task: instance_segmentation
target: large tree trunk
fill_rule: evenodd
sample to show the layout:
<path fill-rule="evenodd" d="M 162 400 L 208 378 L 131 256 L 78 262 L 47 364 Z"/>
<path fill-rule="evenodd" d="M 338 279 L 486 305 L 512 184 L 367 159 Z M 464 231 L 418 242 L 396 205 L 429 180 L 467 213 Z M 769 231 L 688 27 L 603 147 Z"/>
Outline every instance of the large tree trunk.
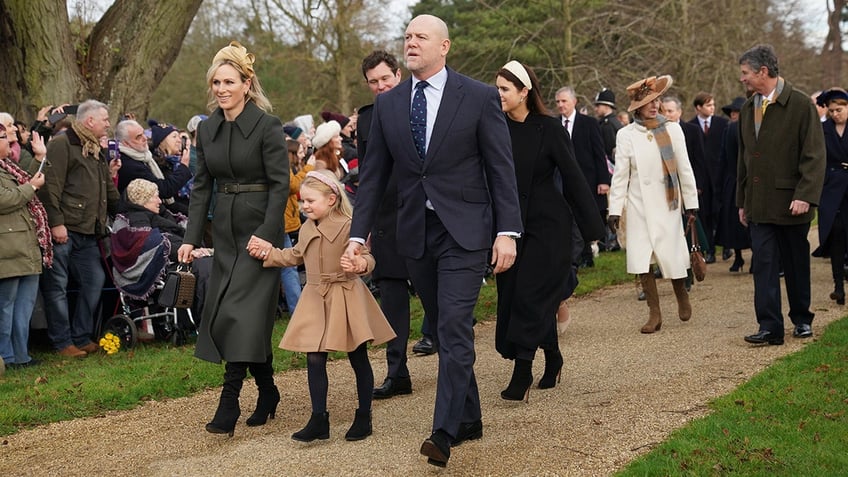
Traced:
<path fill-rule="evenodd" d="M 124 112 L 133 112 L 146 118 L 150 97 L 177 56 L 185 36 L 202 0 L 159 1 L 155 0 L 116 0 L 93 28 L 90 35 L 75 50 L 65 0 L 0 0 L 0 83 L 9 86 L 0 98 L 0 110 L 8 111 L 20 119 L 31 120 L 39 107 L 49 104 L 73 103 L 92 98 L 109 103 L 113 118 Z"/>
<path fill-rule="evenodd" d="M 841 84 L 841 78 L 843 57 L 844 53 L 842 47 L 842 35 L 840 27 L 842 16 L 846 6 L 846 0 L 833 0 L 833 9 L 831 10 L 829 2 L 827 2 L 828 12 L 828 34 L 826 38 L 822 52 L 823 82 L 826 90 L 827 89 Z"/>

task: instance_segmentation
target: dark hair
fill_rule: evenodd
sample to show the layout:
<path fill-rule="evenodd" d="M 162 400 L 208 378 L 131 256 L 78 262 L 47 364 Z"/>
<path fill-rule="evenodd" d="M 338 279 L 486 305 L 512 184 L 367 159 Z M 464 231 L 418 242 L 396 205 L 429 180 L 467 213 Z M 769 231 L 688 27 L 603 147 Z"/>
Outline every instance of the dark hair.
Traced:
<path fill-rule="evenodd" d="M 693 106 L 697 107 L 701 107 L 708 103 L 709 101 L 714 99 L 714 96 L 711 94 L 703 91 L 696 94 L 693 100 Z"/>
<path fill-rule="evenodd" d="M 298 141 L 293 139 L 287 138 L 286 140 L 287 150 L 289 154 L 294 155 L 296 156 L 301 145 Z"/>
<path fill-rule="evenodd" d="M 532 88 L 528 91 L 527 102 L 527 106 L 530 113 L 546 115 L 550 114 L 541 97 L 538 80 L 533 70 L 522 62 L 522 65 L 529 76 Z M 520 90 L 528 86 L 523 84 L 513 73 L 503 68 L 498 71 L 497 75 L 502 77 L 511 83 Z"/>
<path fill-rule="evenodd" d="M 362 60 L 362 72 L 363 76 L 366 76 L 367 71 L 377 67 L 381 63 L 385 63 L 389 67 L 393 74 L 397 74 L 399 67 L 399 62 L 394 56 L 387 52 L 382 50 L 375 50 Z"/>
<path fill-rule="evenodd" d="M 764 66 L 768 69 L 768 76 L 772 78 L 778 77 L 779 73 L 778 60 L 777 55 L 773 47 L 768 44 L 761 44 L 753 47 L 742 54 L 739 58 L 739 65 L 746 64 L 752 69 L 757 71 Z"/>

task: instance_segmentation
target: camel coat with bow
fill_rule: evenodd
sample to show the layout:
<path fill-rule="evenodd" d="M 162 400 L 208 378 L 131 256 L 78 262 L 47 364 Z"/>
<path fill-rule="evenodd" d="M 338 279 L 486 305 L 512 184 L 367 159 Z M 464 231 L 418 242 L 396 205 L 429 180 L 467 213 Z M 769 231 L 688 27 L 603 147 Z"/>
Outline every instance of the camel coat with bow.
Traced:
<path fill-rule="evenodd" d="M 285 267 L 304 264 L 307 272 L 307 281 L 297 306 L 280 344 L 281 348 L 293 351 L 306 352 L 353 351 L 364 342 L 370 341 L 375 345 L 384 343 L 394 338 L 395 334 L 368 288 L 358 275 L 341 270 L 340 260 L 348 244 L 351 219 L 334 212 L 317 223 L 313 220 L 306 221 L 301 228 L 298 242 L 294 247 L 285 249 L 273 248 L 264 264 L 265 267 Z M 366 259 L 367 265 L 366 273 L 370 273 L 375 265 L 373 257 L 366 248 L 362 248 L 362 257 Z"/>

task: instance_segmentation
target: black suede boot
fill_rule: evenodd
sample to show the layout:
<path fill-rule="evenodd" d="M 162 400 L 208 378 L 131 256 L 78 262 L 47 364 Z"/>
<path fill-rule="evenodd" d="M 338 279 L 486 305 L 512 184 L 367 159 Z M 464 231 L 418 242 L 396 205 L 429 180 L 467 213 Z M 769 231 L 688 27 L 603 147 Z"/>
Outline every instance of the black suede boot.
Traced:
<path fill-rule="evenodd" d="M 274 420 L 277 406 L 280 400 L 280 395 L 278 389 L 274 383 L 272 362 L 273 356 L 270 354 L 265 363 L 250 363 L 249 368 L 251 373 L 254 377 L 259 393 L 255 410 L 251 416 L 245 421 L 248 426 L 257 426 L 264 425 L 269 417 Z"/>
<path fill-rule="evenodd" d="M 227 362 L 225 366 L 224 382 L 222 388 L 219 404 L 214 417 L 205 427 L 208 432 L 219 434 L 228 434 L 231 438 L 234 433 L 234 427 L 240 415 L 239 400 L 239 396 L 248 367 L 247 363 L 237 363 Z"/>
<path fill-rule="evenodd" d="M 355 412 L 355 418 L 351 426 L 345 435 L 345 439 L 348 441 L 356 441 L 364 439 L 372 434 L 372 426 L 371 411 L 367 410 L 357 409 Z"/>
<path fill-rule="evenodd" d="M 329 438 L 329 412 L 317 413 L 313 412 L 305 428 L 293 434 L 291 439 L 303 442 L 311 442 L 317 439 L 325 440 Z"/>
<path fill-rule="evenodd" d="M 516 358 L 514 361 L 514 368 L 511 380 L 507 388 L 501 392 L 501 397 L 506 400 L 518 401 L 523 400 L 529 403 L 529 391 L 533 380 L 532 373 L 532 361 L 530 360 Z"/>
<path fill-rule="evenodd" d="M 563 359 L 559 349 L 544 349 L 545 363 L 544 373 L 538 384 L 539 389 L 547 389 L 555 387 L 558 382 L 559 384 L 561 377 L 561 372 L 563 365 Z"/>

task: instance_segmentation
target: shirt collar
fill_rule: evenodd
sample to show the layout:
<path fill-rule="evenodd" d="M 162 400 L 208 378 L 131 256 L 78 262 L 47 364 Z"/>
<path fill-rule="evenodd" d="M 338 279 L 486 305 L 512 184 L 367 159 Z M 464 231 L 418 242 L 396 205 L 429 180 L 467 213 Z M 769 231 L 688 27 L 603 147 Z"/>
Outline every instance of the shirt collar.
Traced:
<path fill-rule="evenodd" d="M 446 68 L 442 66 L 442 69 L 432 76 L 427 79 L 426 80 L 430 87 L 432 87 L 436 90 L 441 91 L 443 90 L 447 80 L 448 74 Z M 412 90 L 414 91 L 417 84 L 421 81 L 414 76 L 412 76 Z"/>

